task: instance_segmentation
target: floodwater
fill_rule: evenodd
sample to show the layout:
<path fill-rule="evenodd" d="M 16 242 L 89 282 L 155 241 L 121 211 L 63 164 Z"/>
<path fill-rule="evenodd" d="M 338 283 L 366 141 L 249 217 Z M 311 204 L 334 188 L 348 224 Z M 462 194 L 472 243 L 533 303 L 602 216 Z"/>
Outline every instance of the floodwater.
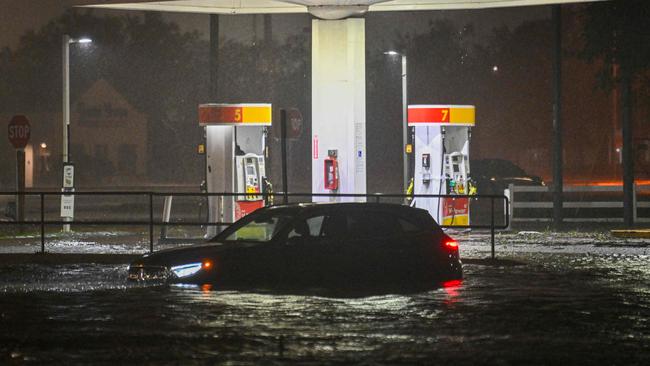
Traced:
<path fill-rule="evenodd" d="M 125 281 L 127 265 L 0 265 L 0 364 L 253 364 L 342 364 L 381 365 L 440 364 L 448 362 L 463 365 L 562 365 L 567 364 L 612 365 L 650 365 L 650 258 L 647 245 L 632 245 L 626 248 L 592 245 L 596 250 L 570 250 L 538 238 L 538 247 L 557 250 L 518 250 L 515 242 L 504 245 L 501 255 L 522 263 L 493 265 L 481 260 L 487 254 L 485 243 L 465 245 L 461 253 L 466 259 L 465 278 L 461 283 L 449 283 L 444 287 L 411 294 L 382 294 L 364 297 L 328 297 L 247 292 L 221 292 L 206 288 L 132 284 Z M 518 245 L 527 248 L 525 240 Z M 590 244 L 578 241 L 577 246 Z"/>

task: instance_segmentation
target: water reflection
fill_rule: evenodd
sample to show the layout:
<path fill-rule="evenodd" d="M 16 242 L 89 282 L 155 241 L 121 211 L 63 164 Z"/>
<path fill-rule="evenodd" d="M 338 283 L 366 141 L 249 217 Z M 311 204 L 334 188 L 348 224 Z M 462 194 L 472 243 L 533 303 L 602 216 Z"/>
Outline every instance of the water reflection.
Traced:
<path fill-rule="evenodd" d="M 447 281 L 441 284 L 443 289 L 447 295 L 447 299 L 445 299 L 445 305 L 450 306 L 454 305 L 459 299 L 462 284 L 462 280 L 453 280 L 451 281 Z"/>
<path fill-rule="evenodd" d="M 37 266 L 0 266 L 0 364 L 30 359 L 37 363 L 166 363 L 199 364 L 224 362 L 235 363 L 348 363 L 362 360 L 369 364 L 416 364 L 420 363 L 491 364 L 647 364 L 650 354 L 647 344 L 650 339 L 650 276 L 648 256 L 551 255 L 530 253 L 518 257 L 527 265 L 511 266 L 465 265 L 465 280 L 444 282 L 441 287 L 418 292 L 349 297 L 330 297 L 317 294 L 278 294 L 258 292 L 219 291 L 217 287 L 127 284 L 125 266 L 97 265 Z"/>

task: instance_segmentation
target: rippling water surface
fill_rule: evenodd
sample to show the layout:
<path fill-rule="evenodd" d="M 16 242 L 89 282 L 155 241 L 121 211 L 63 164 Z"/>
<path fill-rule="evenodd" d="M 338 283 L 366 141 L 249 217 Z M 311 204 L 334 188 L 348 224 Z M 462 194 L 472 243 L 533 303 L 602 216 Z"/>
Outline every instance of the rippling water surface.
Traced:
<path fill-rule="evenodd" d="M 650 365 L 650 259 L 647 255 L 520 253 L 515 257 L 526 265 L 488 266 L 476 262 L 465 265 L 465 281 L 419 293 L 345 298 L 216 291 L 205 288 L 130 284 L 125 281 L 126 266 L 104 265 L 76 265 L 54 266 L 32 265 L 0 266 L 0 364 L 123 364 L 127 363 L 202 364 L 224 363 L 233 364 L 414 364 L 452 362 L 465 365 L 565 364 L 632 365 Z"/>

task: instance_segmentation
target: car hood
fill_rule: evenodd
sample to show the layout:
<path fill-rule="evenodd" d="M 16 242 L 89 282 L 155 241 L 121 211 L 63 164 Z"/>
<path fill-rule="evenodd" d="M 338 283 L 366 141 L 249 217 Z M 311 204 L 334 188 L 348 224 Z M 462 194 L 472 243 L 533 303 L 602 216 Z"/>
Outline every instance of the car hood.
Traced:
<path fill-rule="evenodd" d="M 263 245 L 268 245 L 268 243 L 250 242 L 230 242 L 226 243 L 218 242 L 213 243 L 196 245 L 178 248 L 167 249 L 144 255 L 131 264 L 133 266 L 164 266 L 168 267 L 196 262 L 200 262 L 208 258 L 212 258 L 221 253 L 239 250 L 243 248 L 248 248 Z"/>

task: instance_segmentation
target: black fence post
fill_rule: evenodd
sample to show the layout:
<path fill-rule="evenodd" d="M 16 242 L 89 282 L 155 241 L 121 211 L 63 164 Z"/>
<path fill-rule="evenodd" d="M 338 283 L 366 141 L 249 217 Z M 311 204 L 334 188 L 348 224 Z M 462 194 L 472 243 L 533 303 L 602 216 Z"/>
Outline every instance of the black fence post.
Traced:
<path fill-rule="evenodd" d="M 40 216 L 41 246 L 41 253 L 45 253 L 45 235 L 44 214 L 44 194 L 40 192 Z"/>
<path fill-rule="evenodd" d="M 150 253 L 153 253 L 154 239 L 153 209 L 153 193 L 149 192 L 149 233 L 150 249 Z"/>
<path fill-rule="evenodd" d="M 491 256 L 494 261 L 495 258 L 495 223 L 494 202 L 494 197 L 491 197 Z"/>

